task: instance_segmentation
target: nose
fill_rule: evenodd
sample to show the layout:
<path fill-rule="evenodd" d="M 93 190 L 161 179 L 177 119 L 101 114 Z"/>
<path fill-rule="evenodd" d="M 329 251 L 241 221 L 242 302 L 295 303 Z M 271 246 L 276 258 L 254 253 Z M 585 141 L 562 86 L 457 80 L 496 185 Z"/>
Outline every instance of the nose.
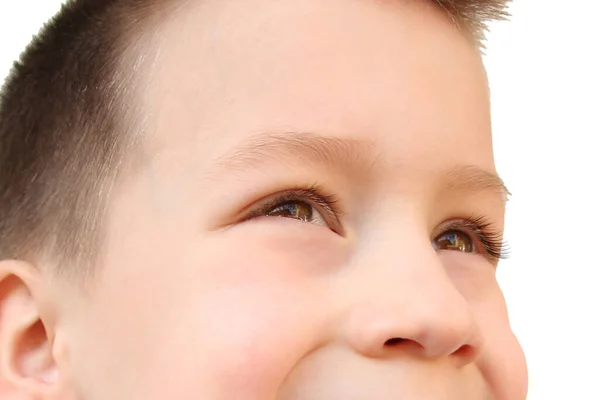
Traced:
<path fill-rule="evenodd" d="M 408 356 L 431 360 L 447 358 L 460 367 L 474 362 L 482 351 L 483 339 L 469 304 L 456 288 L 446 273 L 435 251 L 430 247 L 421 251 L 418 261 L 412 256 L 412 264 L 408 267 L 394 263 L 379 262 L 380 268 L 370 263 L 368 268 L 357 268 L 352 287 L 361 289 L 353 291 L 352 300 L 344 327 L 344 335 L 348 344 L 357 352 L 366 357 L 377 358 L 404 357 Z M 418 254 L 413 247 L 411 254 Z M 364 270 L 364 274 L 357 271 Z"/>

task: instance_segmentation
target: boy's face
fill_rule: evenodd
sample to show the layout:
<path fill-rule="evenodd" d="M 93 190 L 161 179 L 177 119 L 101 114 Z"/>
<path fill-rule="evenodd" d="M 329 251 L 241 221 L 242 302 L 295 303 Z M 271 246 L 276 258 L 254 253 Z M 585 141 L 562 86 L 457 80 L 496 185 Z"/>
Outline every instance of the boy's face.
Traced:
<path fill-rule="evenodd" d="M 481 242 L 479 232 L 502 232 L 505 197 L 494 176 L 487 81 L 480 57 L 443 14 L 427 2 L 350 0 L 254 1 L 196 2 L 181 9 L 158 31 L 158 46 L 142 83 L 146 141 L 137 167 L 117 185 L 108 215 L 108 241 L 92 294 L 73 301 L 75 290 L 61 292 L 64 314 L 57 332 L 62 360 L 68 360 L 70 380 L 84 399 L 270 400 L 275 399 L 345 400 L 352 399 L 525 399 L 526 371 L 523 354 L 510 328 L 494 262 L 485 251 L 498 245 L 496 237 Z"/>

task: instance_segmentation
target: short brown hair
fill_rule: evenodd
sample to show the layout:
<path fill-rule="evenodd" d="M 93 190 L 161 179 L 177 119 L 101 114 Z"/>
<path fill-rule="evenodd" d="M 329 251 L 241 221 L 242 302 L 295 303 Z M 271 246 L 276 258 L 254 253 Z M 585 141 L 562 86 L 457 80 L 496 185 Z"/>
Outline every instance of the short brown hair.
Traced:
<path fill-rule="evenodd" d="M 128 50 L 136 48 L 133 44 L 153 16 L 161 19 L 167 15 L 166 3 L 184 3 L 189 0 L 71 0 L 52 18 L 29 45 L 7 78 L 0 97 L 0 259 L 15 258 L 36 262 L 40 259 L 49 260 L 59 267 L 73 262 L 80 267 L 93 259 L 102 237 L 103 215 L 110 188 L 115 182 L 135 129 L 136 111 L 132 93 L 135 82 L 132 71 L 123 63 Z M 505 19 L 508 0 L 429 0 L 448 12 L 457 27 L 466 32 L 481 47 L 487 21 Z"/>
<path fill-rule="evenodd" d="M 508 5 L 513 0 L 432 0 L 439 6 L 446 11 L 456 26 L 462 31 L 480 48 L 484 48 L 485 35 L 488 28 L 488 22 L 495 21 L 504 20 L 509 17 L 507 10 Z"/>

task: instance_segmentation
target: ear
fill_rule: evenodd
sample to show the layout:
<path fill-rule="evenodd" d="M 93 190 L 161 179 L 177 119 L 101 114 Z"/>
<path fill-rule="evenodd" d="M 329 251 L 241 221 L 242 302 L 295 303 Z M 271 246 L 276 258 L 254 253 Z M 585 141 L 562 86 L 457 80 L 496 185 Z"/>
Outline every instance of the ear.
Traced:
<path fill-rule="evenodd" d="M 53 356 L 53 322 L 48 311 L 49 305 L 44 281 L 40 272 L 28 263 L 11 260 L 2 260 L 0 264 L 0 400 L 47 400 L 59 398 L 60 387 L 58 368 Z M 42 318 L 41 309 L 45 310 L 46 318 Z"/>

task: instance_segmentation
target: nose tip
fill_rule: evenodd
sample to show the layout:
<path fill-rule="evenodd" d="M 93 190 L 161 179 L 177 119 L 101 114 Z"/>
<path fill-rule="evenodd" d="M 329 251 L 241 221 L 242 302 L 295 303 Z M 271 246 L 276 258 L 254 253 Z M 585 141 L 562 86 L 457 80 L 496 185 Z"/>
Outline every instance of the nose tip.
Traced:
<path fill-rule="evenodd" d="M 453 310 L 440 308 L 434 309 L 430 307 L 410 305 L 401 309 L 393 309 L 381 307 L 368 306 L 355 311 L 348 328 L 347 336 L 354 350 L 365 357 L 374 358 L 383 358 L 409 356 L 432 360 L 447 357 L 460 367 L 474 362 L 481 352 L 483 345 L 483 338 L 467 306 L 463 304 L 463 307 L 453 307 Z"/>

